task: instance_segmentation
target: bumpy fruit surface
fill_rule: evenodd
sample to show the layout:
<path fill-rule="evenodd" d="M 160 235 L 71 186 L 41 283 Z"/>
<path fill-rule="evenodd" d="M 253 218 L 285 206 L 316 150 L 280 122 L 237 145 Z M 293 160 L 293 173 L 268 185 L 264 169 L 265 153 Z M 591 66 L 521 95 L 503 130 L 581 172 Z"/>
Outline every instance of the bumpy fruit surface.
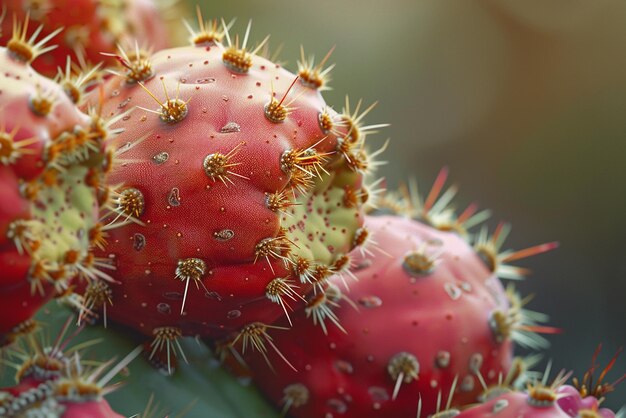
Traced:
<path fill-rule="evenodd" d="M 65 70 L 68 55 L 74 63 L 89 62 L 94 65 L 106 59 L 101 53 L 117 53 L 117 44 L 134 43 L 136 39 L 141 46 L 161 48 L 169 45 L 163 22 L 159 15 L 159 10 L 151 0 L 113 0 L 109 1 L 87 0 L 6 0 L 1 3 L 8 16 L 0 28 L 3 36 L 0 41 L 7 42 L 10 38 L 13 28 L 12 24 L 14 15 L 18 22 L 24 22 L 28 18 L 24 35 L 27 40 L 40 26 L 39 39 L 53 35 L 53 41 L 58 47 L 33 63 L 35 69 L 51 78 L 56 75 L 59 67 Z M 114 63 L 111 58 L 108 63 Z"/>
<path fill-rule="evenodd" d="M 119 186 L 112 199 L 113 214 L 106 219 L 121 226 L 109 232 L 108 247 L 99 254 L 109 259 L 116 268 L 111 274 L 121 285 L 112 285 L 108 316 L 154 338 L 154 351 L 183 335 L 196 335 L 250 342 L 249 335 L 264 335 L 267 327 L 282 315 L 290 315 L 291 306 L 314 286 L 321 287 L 334 271 L 345 268 L 346 253 L 367 241 L 368 233 L 362 227 L 362 207 L 368 196 L 362 184 L 363 175 L 374 164 L 365 152 L 363 143 L 365 134 L 354 114 L 339 115 L 327 107 L 319 91 L 323 78 L 316 69 L 304 68 L 299 77 L 236 44 L 227 48 L 215 40 L 224 34 L 210 32 L 206 27 L 194 37 L 195 46 L 164 50 L 140 61 L 127 62 L 127 71 L 105 83 L 103 114 L 113 117 L 132 110 L 112 127 L 125 130 L 111 144 L 116 150 L 117 162 L 108 183 Z"/>
<path fill-rule="evenodd" d="M 17 41 L 4 48 L 0 48 L 0 166 L 0 266 L 0 346 L 12 342 L 15 337 L 30 330 L 33 325 L 29 320 L 37 309 L 55 294 L 60 295 L 68 290 L 72 278 L 78 275 L 94 278 L 96 260 L 90 250 L 93 233 L 98 227 L 98 211 L 101 179 L 106 169 L 102 157 L 103 145 L 106 129 L 98 116 L 89 117 L 80 112 L 59 85 L 35 72 L 24 57 L 32 48 L 32 43 Z"/>
<path fill-rule="evenodd" d="M 307 307 L 293 316 L 294 327 L 290 333 L 272 332 L 273 343 L 298 371 L 294 371 L 270 349 L 267 356 L 276 373 L 269 369 L 263 356 L 253 353 L 246 357 L 258 385 L 268 396 L 296 417 L 413 417 L 421 395 L 423 416 L 435 413 L 439 395 L 445 401 L 452 390 L 452 405 L 474 403 L 485 386 L 493 384 L 507 374 L 512 358 L 512 336 L 521 330 L 522 313 L 518 298 L 503 288 L 499 280 L 465 240 L 456 234 L 442 231 L 406 218 L 381 216 L 367 218 L 366 223 L 377 244 L 384 252 L 355 260 L 353 272 L 359 281 L 350 284 L 350 292 L 343 296 L 338 290 L 342 280 L 331 279 L 335 286 L 324 294 L 310 295 Z"/>
<path fill-rule="evenodd" d="M 457 418 L 482 418 L 486 417 L 505 418 L 516 418 L 520 417 L 537 418 L 615 418 L 615 413 L 607 408 L 600 408 L 600 403 L 598 399 L 592 396 L 583 397 L 573 386 L 564 386 L 557 388 L 540 384 L 529 385 L 528 390 L 523 392 L 512 391 L 488 400 L 483 404 L 472 407 L 461 412 L 455 411 Z"/>

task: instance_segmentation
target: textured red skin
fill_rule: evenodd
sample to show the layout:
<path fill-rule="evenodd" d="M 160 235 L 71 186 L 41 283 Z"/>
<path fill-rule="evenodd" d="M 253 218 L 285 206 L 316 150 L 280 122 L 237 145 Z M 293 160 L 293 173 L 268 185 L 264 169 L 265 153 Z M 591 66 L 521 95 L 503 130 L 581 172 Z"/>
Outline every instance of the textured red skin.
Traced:
<path fill-rule="evenodd" d="M 2 266 L 2 280 L 0 284 L 4 291 L 9 292 L 6 289 L 17 284 L 25 283 L 24 279 L 30 267 L 31 261 L 31 257 L 27 254 L 19 254 L 12 243 L 6 245 L 0 246 L 0 266 Z"/>
<path fill-rule="evenodd" d="M 32 378 L 25 378 L 18 382 L 15 386 L 9 387 L 0 388 L 0 392 L 1 391 L 9 393 L 14 396 L 18 396 L 22 393 L 26 391 L 36 387 L 42 383 L 40 380 Z"/>
<path fill-rule="evenodd" d="M 546 407 L 545 406 L 539 407 L 528 404 L 528 394 L 519 392 L 511 392 L 500 396 L 483 404 L 468 409 L 462 412 L 456 418 L 484 418 L 488 417 L 509 418 L 527 417 L 532 418 L 571 418 L 556 404 Z M 507 406 L 494 414 L 494 406 L 499 402 L 501 403 L 506 402 Z"/>
<path fill-rule="evenodd" d="M 6 48 L 0 48 L 0 126 L 4 126 L 4 132 L 12 132 L 16 129 L 13 141 L 18 141 L 35 138 L 36 142 L 25 146 L 30 153 L 22 155 L 13 163 L 8 165 L 0 164 L 0 191 L 2 195 L 0 206 L 0 338 L 18 324 L 31 317 L 37 309 L 47 302 L 53 295 L 52 286 L 43 285 L 44 294 L 32 293 L 27 278 L 31 262 L 30 256 L 26 251 L 20 255 L 13 241 L 7 237 L 7 228 L 12 222 L 31 218 L 31 203 L 19 192 L 20 182 L 33 180 L 41 174 L 45 168 L 44 149 L 52 140 L 63 132 L 73 130 L 75 126 L 86 126 L 90 118 L 80 112 L 56 83 L 38 74 L 28 65 L 17 61 L 10 57 Z M 30 108 L 29 99 L 37 94 L 37 86 L 43 91 L 53 94 L 55 105 L 47 116 L 36 115 Z"/>
<path fill-rule="evenodd" d="M 88 117 L 80 112 L 58 85 L 51 80 L 39 74 L 29 66 L 10 57 L 6 48 L 0 47 L 0 103 L 0 117 L 5 125 L 5 131 L 10 132 L 16 127 L 20 128 L 15 135 L 14 141 L 37 137 L 39 141 L 26 147 L 32 150 L 30 154 L 23 155 L 15 163 L 10 165 L 11 170 L 21 179 L 30 180 L 40 175 L 44 168 L 43 154 L 46 144 L 65 131 L 71 130 L 77 125 L 85 126 L 88 122 Z M 31 111 L 29 105 L 30 98 L 37 95 L 37 86 L 44 92 L 51 92 L 55 98 L 55 104 L 50 113 L 44 117 L 38 115 Z"/>
<path fill-rule="evenodd" d="M 114 260 L 117 270 L 110 274 L 123 284 L 113 287 L 113 305 L 107 309 L 109 317 L 138 329 L 149 336 L 155 327 L 172 326 L 181 328 L 184 334 L 221 338 L 251 322 L 271 323 L 284 313 L 279 305 L 268 300 L 265 295 L 267 284 L 276 277 L 287 277 L 290 273 L 280 260 L 270 258 L 274 273 L 264 258 L 254 263 L 256 244 L 263 239 L 277 236 L 280 224 L 279 216 L 265 206 L 265 194 L 284 190 L 290 178 L 280 168 L 280 158 L 285 149 L 307 149 L 325 137 L 315 148 L 320 153 L 334 151 L 337 144 L 334 134 L 324 134 L 319 127 L 318 115 L 326 106 L 319 92 L 297 85 L 286 100 L 299 96 L 292 105 L 295 109 L 283 123 L 271 123 L 264 115 L 264 105 L 269 101 L 271 84 L 279 100 L 296 76 L 263 58 L 255 57 L 253 66 L 247 75 L 233 74 L 222 63 L 223 48 L 214 45 L 210 47 L 187 47 L 161 51 L 151 58 L 156 76 L 145 82 L 146 87 L 161 100 L 166 100 L 161 79 L 165 81 L 171 99 L 180 85 L 180 100 L 189 100 L 189 114 L 179 123 L 165 124 L 157 115 L 138 109 L 113 127 L 126 129 L 111 142 L 115 149 L 149 134 L 147 139 L 118 158 L 139 161 L 120 166 L 111 173 L 109 183 L 139 188 L 145 197 L 145 211 L 139 218 L 146 226 L 133 224 L 109 231 L 109 246 L 99 255 Z M 135 106 L 159 110 L 159 106 L 139 85 L 127 83 L 120 77 L 114 77 L 105 84 L 104 116 L 115 116 Z M 250 180 L 230 176 L 234 183 L 226 185 L 207 176 L 202 167 L 205 156 L 216 152 L 227 153 L 243 141 L 247 143 L 231 161 L 240 164 L 230 169 Z M 185 307 L 186 315 L 180 315 L 184 283 L 174 278 L 178 259 L 200 258 L 207 263 L 207 273 L 203 281 L 212 296 L 190 283 Z M 352 231 L 344 231 L 346 245 L 332 250 L 342 254 L 351 251 Z M 170 206 L 167 197 L 174 186 L 180 190 L 180 206 Z M 229 241 L 218 241 L 213 233 L 229 228 L 236 233 Z M 133 234 L 143 234 L 147 245 L 140 252 L 133 248 Z M 221 128 L 231 121 L 240 125 L 240 132 L 220 133 Z M 169 153 L 169 159 L 159 166 L 152 161 L 153 156 L 164 151 Z M 302 293 L 307 292 L 311 286 L 302 286 Z"/>
<path fill-rule="evenodd" d="M 15 219 L 19 218 L 24 219 L 29 217 L 30 210 L 27 203 L 19 193 L 19 185 L 18 178 L 11 168 L 0 165 L 0 196 L 3 196 L 0 200 L 0 247 L 7 245 L 10 241 L 6 234 L 10 223 Z M 2 284 L 4 279 L 0 279 L 0 285 Z"/>
<path fill-rule="evenodd" d="M 500 373 L 506 374 L 512 360 L 512 345 L 510 340 L 498 345 L 493 338 L 488 319 L 493 309 L 507 307 L 505 292 L 496 277 L 491 274 L 469 245 L 459 237 L 404 218 L 382 216 L 366 218 L 366 223 L 379 247 L 391 255 L 378 253 L 369 260 L 356 261 L 362 265 L 354 271 L 359 281 L 351 285 L 347 296 L 359 305 L 359 311 L 354 310 L 344 300 L 335 312 L 347 335 L 327 320 L 328 337 L 301 311 L 294 315 L 294 327 L 290 332 L 270 331 L 275 344 L 299 372 L 294 372 L 269 348 L 269 359 L 276 372 L 272 372 L 259 354 L 253 352 L 246 359 L 260 388 L 277 404 L 282 404 L 284 387 L 299 382 L 309 388 L 310 398 L 306 405 L 290 409 L 289 413 L 295 417 L 414 417 L 419 394 L 423 402 L 422 417 L 435 412 L 438 392 L 446 399 L 455 376 L 459 374 L 459 385 L 453 399 L 455 405 L 475 402 L 482 389 L 469 370 L 470 356 L 480 352 L 484 360 L 480 370 L 488 384 L 496 382 Z M 403 258 L 408 252 L 417 250 L 423 240 L 442 240 L 440 263 L 430 275 L 415 278 L 414 285 L 403 266 Z M 395 383 L 387 372 L 387 363 L 392 356 L 403 351 L 414 354 L 420 363 L 419 380 L 402 384 L 395 402 L 391 398 Z M 444 283 L 457 283 L 463 280 L 472 286 L 471 294 L 465 291 L 459 299 L 453 301 L 444 289 Z M 441 349 L 450 352 L 450 362 L 448 368 L 438 368 L 435 364 L 436 355 Z M 362 302 L 373 296 L 380 298 L 382 305 L 368 309 Z M 388 399 L 375 399 L 368 391 L 371 387 L 387 393 Z M 468 376 L 474 383 L 472 391 L 461 389 L 461 383 Z M 342 415 L 328 403 L 331 399 L 347 407 Z M 336 362 L 345 362 L 352 366 L 352 373 L 342 372 Z"/>
<path fill-rule="evenodd" d="M 579 393 L 572 386 L 564 386 L 557 390 L 559 398 L 555 403 L 549 406 L 533 406 L 529 401 L 529 394 L 521 392 L 512 392 L 502 395 L 483 404 L 472 407 L 461 412 L 456 418 L 517 418 L 521 417 L 534 418 L 573 418 L 578 416 L 578 411 L 584 409 L 596 411 L 602 418 L 615 418 L 614 412 L 606 408 L 599 408 L 599 403 L 597 399 L 593 397 L 587 397 L 582 400 Z M 495 407 L 499 412 L 494 413 L 494 406 L 498 404 L 503 406 L 506 402 L 507 406 L 502 408 Z"/>
<path fill-rule="evenodd" d="M 108 18 L 120 26 L 121 33 L 116 36 L 107 29 L 104 9 L 97 0 L 51 0 L 46 2 L 51 7 L 42 15 L 31 12 L 28 37 L 43 23 L 44 27 L 38 39 L 43 38 L 62 26 L 63 31 L 52 39 L 47 45 L 59 45 L 56 49 L 35 60 L 33 66 L 42 74 L 53 77 L 57 74 L 57 68 L 65 69 L 68 54 L 74 63 L 78 61 L 73 46 L 67 39 L 67 33 L 76 30 L 85 31 L 87 40 L 85 45 L 86 59 L 95 64 L 104 61 L 114 65 L 114 59 L 102 57 L 101 52 L 117 53 L 117 43 L 138 40 L 139 44 L 159 48 L 163 48 L 169 45 L 168 38 L 164 30 L 164 23 L 160 18 L 155 5 L 149 0 L 132 0 L 126 6 L 128 10 L 114 10 Z M 2 4 L 7 6 L 7 16 L 1 26 L 0 44 L 5 44 L 11 36 L 13 28 L 12 17 L 14 13 L 20 23 L 24 21 L 28 7 L 29 0 L 5 0 Z"/>
<path fill-rule="evenodd" d="M 25 275 L 21 275 L 19 283 L 13 286 L 6 286 L 0 287 L 0 311 L 2 315 L 0 322 L 0 337 L 4 334 L 9 332 L 17 325 L 33 317 L 36 312 L 48 301 L 53 297 L 54 293 L 53 287 L 49 285 L 43 285 L 44 295 L 40 294 L 39 291 L 32 292 L 30 285 L 25 279 Z M 9 274 L 16 278 L 18 277 L 11 268 L 8 268 Z M 18 274 L 23 271 L 17 270 Z M 0 258 L 0 262 L 5 261 Z M 7 263 L 8 267 L 11 264 Z"/>
<path fill-rule="evenodd" d="M 124 416 L 116 413 L 104 399 L 98 401 L 82 402 L 79 403 L 61 402 L 66 408 L 61 418 L 82 418 L 86 417 L 95 418 L 125 418 Z"/>

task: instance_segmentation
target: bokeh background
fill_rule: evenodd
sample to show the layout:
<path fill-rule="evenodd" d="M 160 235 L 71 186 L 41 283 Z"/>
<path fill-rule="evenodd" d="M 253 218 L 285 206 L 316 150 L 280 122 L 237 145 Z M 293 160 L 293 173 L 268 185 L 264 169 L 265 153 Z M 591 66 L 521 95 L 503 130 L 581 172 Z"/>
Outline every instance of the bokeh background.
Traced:
<path fill-rule="evenodd" d="M 340 111 L 346 92 L 354 101 L 362 97 L 366 103 L 380 102 L 366 122 L 392 125 L 369 140 L 374 148 L 389 137 L 393 140 L 385 156 L 391 163 L 379 170 L 393 186 L 414 175 L 423 187 L 429 187 L 441 166 L 449 166 L 452 181 L 461 186 L 459 207 L 474 200 L 493 211 L 492 226 L 502 219 L 514 225 L 506 247 L 520 248 L 552 240 L 561 241 L 559 250 L 520 262 L 535 273 L 518 286 L 525 293 L 537 294 L 529 308 L 549 313 L 553 325 L 564 328 L 563 334 L 550 337 L 553 364 L 583 374 L 598 343 L 605 344 L 600 360 L 605 364 L 626 339 L 626 2 L 619 0 L 494 0 L 490 1 L 326 0 L 304 1 L 260 0 L 201 1 L 205 17 L 238 18 L 233 31 L 242 33 L 251 17 L 255 41 L 270 33 L 272 50 L 283 43 L 282 60 L 294 71 L 301 44 L 319 59 L 335 44 L 332 90 L 324 93 L 327 101 Z M 626 402 L 626 383 L 605 404 L 617 409 Z M 625 355 L 610 376 L 615 379 L 626 371 Z"/>

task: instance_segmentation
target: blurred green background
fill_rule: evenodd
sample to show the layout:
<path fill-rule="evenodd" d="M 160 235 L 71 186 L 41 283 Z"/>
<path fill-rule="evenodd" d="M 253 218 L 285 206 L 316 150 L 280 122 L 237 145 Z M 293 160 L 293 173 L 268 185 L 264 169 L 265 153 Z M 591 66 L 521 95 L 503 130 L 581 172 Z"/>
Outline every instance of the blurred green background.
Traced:
<path fill-rule="evenodd" d="M 536 272 L 519 286 L 524 293 L 537 293 L 530 307 L 550 314 L 553 325 L 564 328 L 564 334 L 551 337 L 554 364 L 583 374 L 598 343 L 605 344 L 600 358 L 604 365 L 626 340 L 626 220 L 626 2 L 619 0 L 429 1 L 319 0 L 313 1 L 233 0 L 201 3 L 205 17 L 239 18 L 233 30 L 241 33 L 251 17 L 255 41 L 270 33 L 272 47 L 285 44 L 280 58 L 294 71 L 301 44 L 319 59 L 334 45 L 338 46 L 330 61 L 338 64 L 332 74 L 332 91 L 323 93 L 327 101 L 340 111 L 346 94 L 369 103 L 380 101 L 367 123 L 390 122 L 391 126 L 369 140 L 374 148 L 388 136 L 393 138 L 385 158 L 392 162 L 380 170 L 392 186 L 412 175 L 425 187 L 429 187 L 441 166 L 449 166 L 452 180 L 461 186 L 460 204 L 476 201 L 493 211 L 492 225 L 504 219 L 514 226 L 507 248 L 520 248 L 557 239 L 562 245 L 557 251 L 520 262 Z M 605 404 L 618 409 L 626 400 L 626 385 L 622 385 Z M 615 379 L 626 371 L 626 355 L 618 363 L 611 377 Z"/>

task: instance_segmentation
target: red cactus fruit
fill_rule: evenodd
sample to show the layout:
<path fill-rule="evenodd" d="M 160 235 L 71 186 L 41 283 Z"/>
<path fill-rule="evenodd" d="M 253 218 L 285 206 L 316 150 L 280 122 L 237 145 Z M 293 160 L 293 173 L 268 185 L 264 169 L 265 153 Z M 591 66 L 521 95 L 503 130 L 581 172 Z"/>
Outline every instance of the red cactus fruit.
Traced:
<path fill-rule="evenodd" d="M 2 196 L 0 203 L 0 337 L 0 346 L 12 342 L 16 335 L 32 330 L 33 324 L 29 320 L 37 309 L 53 296 L 65 293 L 70 288 L 69 280 L 77 275 L 96 276 L 100 274 L 96 266 L 97 261 L 89 250 L 94 234 L 98 229 L 98 207 L 101 179 L 107 169 L 102 160 L 103 142 L 106 134 L 106 127 L 97 115 L 90 117 L 80 112 L 59 85 L 35 72 L 27 62 L 46 49 L 45 44 L 35 39 L 26 42 L 20 35 L 11 39 L 8 46 L 0 48 L 0 185 Z"/>
<path fill-rule="evenodd" d="M 123 416 L 114 412 L 103 397 L 117 388 L 118 384 L 108 385 L 140 352 L 140 346 L 115 365 L 113 360 L 101 363 L 83 362 L 81 350 L 95 342 L 91 342 L 70 346 L 71 338 L 65 338 L 72 319 L 70 317 L 53 343 L 47 344 L 30 335 L 28 348 L 18 348 L 8 353 L 12 360 L 6 363 L 16 367 L 16 385 L 12 387 L 0 388 L 0 417 L 46 417 L 69 418 L 119 418 Z"/>
<path fill-rule="evenodd" d="M 117 269 L 111 275 L 122 284 L 98 290 L 109 292 L 107 314 L 111 319 L 131 326 L 154 339 L 150 351 L 153 358 L 161 351 L 169 364 L 179 336 L 193 335 L 218 338 L 233 334 L 233 338 L 248 341 L 247 334 L 264 335 L 266 327 L 282 315 L 289 315 L 290 307 L 315 285 L 319 287 L 334 272 L 343 268 L 349 250 L 367 243 L 368 233 L 362 227 L 362 209 L 370 194 L 362 184 L 362 176 L 377 164 L 364 150 L 364 139 L 373 127 L 362 127 L 359 105 L 353 113 L 348 106 L 342 116 L 327 107 L 319 91 L 326 81 L 322 65 L 303 63 L 298 77 L 261 56 L 247 50 L 249 25 L 243 41 L 231 41 L 225 28 L 200 19 L 200 29 L 193 34 L 193 46 L 160 51 L 151 57 L 122 56 L 123 71 L 105 83 L 104 115 L 115 116 L 136 108 L 113 126 L 125 130 L 110 144 L 117 149 L 117 162 L 108 183 L 122 186 L 111 196 L 109 224 L 121 226 L 110 233 L 107 248 L 98 254 L 109 259 Z M 90 300 L 105 300 L 87 289 L 87 306 L 97 307 Z M 227 47 L 219 42 L 224 35 L 229 39 Z"/>
<path fill-rule="evenodd" d="M 424 414 L 435 414 L 438 398 L 452 391 L 454 405 L 475 402 L 484 385 L 492 384 L 508 371 L 511 364 L 513 339 L 532 346 L 540 341 L 530 337 L 533 319 L 522 308 L 523 303 L 511 289 L 505 291 L 500 282 L 466 241 L 456 234 L 438 230 L 407 218 L 381 216 L 367 218 L 366 223 L 378 246 L 385 250 L 371 257 L 356 259 L 354 272 L 358 281 L 350 286 L 350 293 L 342 298 L 337 286 L 325 294 L 311 295 L 305 309 L 294 316 L 292 332 L 272 334 L 273 342 L 298 371 L 289 368 L 272 352 L 266 353 L 267 358 L 251 353 L 246 359 L 261 390 L 296 417 L 387 417 L 414 416 L 417 398 L 421 396 Z M 267 359 L 276 369 L 276 375 L 265 365 Z M 351 299 L 358 310 L 349 307 Z M 330 280 L 338 286 L 341 279 Z"/>
<path fill-rule="evenodd" d="M 159 48 L 169 46 L 168 38 L 164 31 L 164 25 L 155 5 L 151 0 L 114 1 L 80 0 L 4 0 L 1 5 L 9 17 L 0 28 L 3 35 L 0 39 L 0 43 L 6 43 L 10 39 L 12 18 L 25 23 L 22 29 L 24 37 L 28 40 L 35 32 L 38 38 L 53 38 L 59 46 L 33 64 L 34 68 L 46 76 L 55 77 L 59 68 L 65 69 L 68 55 L 74 62 L 89 62 L 94 65 L 100 63 L 104 58 L 100 53 L 114 53 L 117 49 L 116 45 L 137 40 L 140 44 L 144 44 Z"/>

